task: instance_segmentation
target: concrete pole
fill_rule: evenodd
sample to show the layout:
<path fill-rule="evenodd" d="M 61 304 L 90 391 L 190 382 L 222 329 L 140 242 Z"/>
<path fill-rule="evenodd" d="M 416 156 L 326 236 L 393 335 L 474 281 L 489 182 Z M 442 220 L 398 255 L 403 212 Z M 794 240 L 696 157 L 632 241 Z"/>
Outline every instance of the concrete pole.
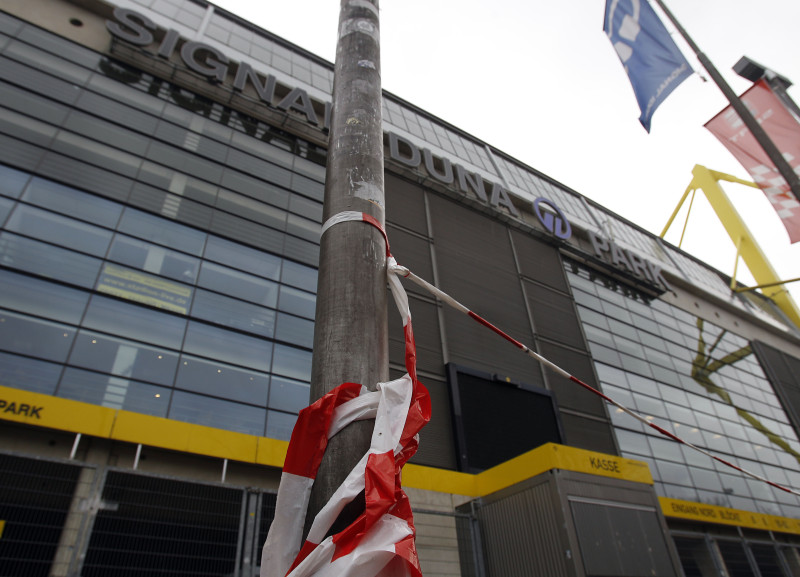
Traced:
<path fill-rule="evenodd" d="M 356 382 L 374 390 L 376 383 L 388 380 L 388 357 L 386 251 L 384 238 L 376 228 L 363 222 L 350 221 L 334 225 L 322 236 L 321 247 L 311 384 L 312 401 L 345 382 Z M 328 150 L 323 221 L 343 211 L 367 212 L 384 226 L 384 172 L 381 96 L 378 0 L 341 0 L 333 95 L 333 109 Z M 306 535 L 314 517 L 368 449 L 374 421 L 363 421 L 352 424 L 331 439 L 314 484 L 305 525 Z M 353 521 L 364 508 L 363 499 L 344 513 L 334 532 Z"/>

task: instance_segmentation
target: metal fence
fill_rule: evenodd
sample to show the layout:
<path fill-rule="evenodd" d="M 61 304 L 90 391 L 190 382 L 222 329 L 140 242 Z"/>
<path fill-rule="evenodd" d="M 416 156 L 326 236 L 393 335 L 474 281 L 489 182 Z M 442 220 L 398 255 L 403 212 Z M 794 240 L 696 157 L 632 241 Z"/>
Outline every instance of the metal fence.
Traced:
<path fill-rule="evenodd" d="M 276 495 L 255 489 L 189 481 L 113 469 L 100 469 L 67 463 L 0 454 L 0 576 L 5 577 L 98 577 L 112 574 L 116 577 L 173 577 L 182 575 L 232 577 L 252 577 L 259 572 L 261 548 L 274 515 Z"/>

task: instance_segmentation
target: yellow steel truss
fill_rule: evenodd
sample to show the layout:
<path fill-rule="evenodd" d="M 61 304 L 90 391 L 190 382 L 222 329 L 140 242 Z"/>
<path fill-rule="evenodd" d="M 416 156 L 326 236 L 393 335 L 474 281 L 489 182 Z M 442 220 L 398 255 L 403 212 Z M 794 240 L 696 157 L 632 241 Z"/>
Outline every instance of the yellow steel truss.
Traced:
<path fill-rule="evenodd" d="M 773 300 L 777 306 L 800 328 L 800 310 L 783 285 L 799 279 L 781 280 L 735 207 L 720 185 L 719 181 L 733 182 L 756 188 L 756 183 L 745 181 L 730 175 L 712 170 L 700 165 L 695 165 L 692 172 L 693 178 L 676 208 L 659 236 L 664 237 L 690 193 L 694 194 L 698 189 L 703 191 L 737 249 L 737 256 L 730 288 L 735 291 L 749 290 L 760 288 L 765 295 Z M 736 274 L 740 255 L 758 284 L 754 287 L 736 289 Z"/>

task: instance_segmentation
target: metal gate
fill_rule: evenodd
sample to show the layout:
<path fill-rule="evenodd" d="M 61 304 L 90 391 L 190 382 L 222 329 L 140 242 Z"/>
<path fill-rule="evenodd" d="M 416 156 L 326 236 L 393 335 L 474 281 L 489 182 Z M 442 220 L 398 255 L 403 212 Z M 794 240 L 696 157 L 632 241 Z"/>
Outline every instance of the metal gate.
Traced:
<path fill-rule="evenodd" d="M 3 577 L 47 577 L 56 557 L 64 525 L 70 509 L 81 467 L 62 463 L 0 454 L 0 562 Z"/>
<path fill-rule="evenodd" d="M 118 577 L 170 577 L 180 575 L 227 577 L 253 577 L 259 573 L 262 546 L 274 515 L 276 495 L 258 489 L 192 481 L 115 469 L 100 470 L 90 466 L 0 454 L 0 573 L 4 577 L 56 577 L 72 575 L 99 577 L 112 574 Z"/>

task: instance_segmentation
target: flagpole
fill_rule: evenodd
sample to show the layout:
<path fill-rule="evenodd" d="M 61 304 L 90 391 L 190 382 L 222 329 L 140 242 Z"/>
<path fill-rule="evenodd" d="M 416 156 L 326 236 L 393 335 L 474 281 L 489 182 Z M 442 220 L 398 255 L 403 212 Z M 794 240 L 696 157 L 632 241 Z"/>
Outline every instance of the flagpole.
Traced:
<path fill-rule="evenodd" d="M 783 156 L 777 147 L 764 130 L 753 115 L 728 84 L 710 60 L 699 48 L 667 7 L 662 0 L 654 0 L 656 2 L 672 23 L 693 51 L 702 65 L 723 93 L 746 126 L 785 180 L 796 198 L 800 202 L 800 178 Z"/>
<path fill-rule="evenodd" d="M 324 231 L 321 240 L 310 396 L 313 402 L 344 382 L 358 383 L 374 390 L 377 383 L 388 381 L 388 351 L 386 245 L 381 232 L 384 228 L 384 170 L 381 96 L 379 25 L 379 0 L 341 0 L 334 74 L 333 107 L 327 159 L 323 220 L 327 224 L 334 216 L 351 211 L 364 213 L 380 224 L 381 230 L 358 221 L 342 222 Z M 312 490 L 305 525 L 305 536 L 314 518 L 370 447 L 373 420 L 354 422 L 330 439 Z M 350 524 L 364 509 L 364 499 L 360 498 L 344 511 L 332 529 L 333 533 Z"/>

